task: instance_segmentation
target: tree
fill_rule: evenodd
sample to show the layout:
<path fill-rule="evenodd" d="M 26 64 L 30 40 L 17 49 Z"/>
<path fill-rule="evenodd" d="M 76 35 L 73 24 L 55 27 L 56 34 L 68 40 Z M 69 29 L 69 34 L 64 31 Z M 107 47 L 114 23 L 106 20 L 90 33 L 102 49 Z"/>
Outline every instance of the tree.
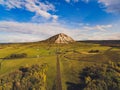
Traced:
<path fill-rule="evenodd" d="M 8 75 L 6 75 L 1 78 L 0 79 L 0 88 L 3 88 L 1 89 L 0 90 L 4 89 L 2 90 L 46 90 L 46 76 L 47 68 L 47 64 L 43 64 L 41 65 L 34 65 L 30 67 L 20 67 L 18 71 L 17 69 L 16 71 L 11 73 Z"/>
<path fill-rule="evenodd" d="M 119 77 L 120 73 L 120 67 L 118 63 L 112 62 L 110 62 L 106 65 L 100 65 L 102 66 L 94 65 L 89 67 L 85 67 L 82 71 L 81 73 L 80 71 L 80 81 L 83 81 L 79 83 L 81 84 L 79 85 L 83 86 L 83 89 L 81 90 L 120 90 L 120 75 Z"/>

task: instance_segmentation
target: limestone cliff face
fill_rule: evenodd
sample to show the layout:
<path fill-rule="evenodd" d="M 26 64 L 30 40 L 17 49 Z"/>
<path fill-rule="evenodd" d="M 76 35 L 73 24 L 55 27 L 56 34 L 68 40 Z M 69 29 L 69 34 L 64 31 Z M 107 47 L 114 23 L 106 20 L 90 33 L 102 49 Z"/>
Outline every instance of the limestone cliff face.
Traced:
<path fill-rule="evenodd" d="M 46 40 L 44 40 L 50 43 L 70 43 L 75 42 L 72 38 L 63 33 L 59 33 L 61 34 L 58 34 L 49 38 Z"/>

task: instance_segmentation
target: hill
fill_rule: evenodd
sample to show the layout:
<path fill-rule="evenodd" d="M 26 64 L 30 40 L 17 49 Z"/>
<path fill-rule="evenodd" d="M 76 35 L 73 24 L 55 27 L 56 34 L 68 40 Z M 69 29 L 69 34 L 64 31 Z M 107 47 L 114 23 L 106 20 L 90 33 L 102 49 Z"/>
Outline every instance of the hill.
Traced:
<path fill-rule="evenodd" d="M 76 41 L 74 40 L 69 36 L 63 33 L 59 33 L 61 34 L 58 34 L 49 38 L 46 40 L 45 41 L 45 42 L 54 43 L 67 43 L 65 44 L 71 43 Z"/>

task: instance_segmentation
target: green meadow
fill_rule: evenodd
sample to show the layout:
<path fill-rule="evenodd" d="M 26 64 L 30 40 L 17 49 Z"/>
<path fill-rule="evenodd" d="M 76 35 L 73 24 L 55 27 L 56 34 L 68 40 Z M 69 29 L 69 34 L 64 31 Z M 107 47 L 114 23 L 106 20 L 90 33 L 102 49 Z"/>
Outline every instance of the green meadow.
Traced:
<path fill-rule="evenodd" d="M 33 43 L 15 44 L 1 44 L 0 47 L 0 65 L 1 63 L 0 70 L 0 78 L 4 77 L 17 70 L 22 66 L 27 67 L 38 64 L 41 65 L 45 63 L 49 66 L 48 67 L 46 75 L 46 90 L 57 90 L 55 89 L 54 89 L 56 85 L 56 70 L 57 72 L 56 65 L 56 52 L 58 49 L 59 53 L 60 68 L 61 74 L 62 90 L 72 90 L 74 89 L 69 89 L 70 83 L 75 84 L 75 85 L 79 83 L 80 82 L 79 75 L 83 68 L 92 66 L 93 65 L 98 65 L 96 66 L 105 65 L 109 62 L 120 62 L 120 48 L 105 46 L 99 45 L 101 44 L 84 43 L 78 42 L 70 44 L 51 44 L 39 42 L 37 43 Z M 27 54 L 27 56 L 23 58 L 18 58 L 2 59 L 9 56 L 12 54 L 20 54 L 23 53 Z M 75 90 L 80 90 L 78 89 L 77 89 Z M 42 88 L 41 90 L 43 90 Z"/>

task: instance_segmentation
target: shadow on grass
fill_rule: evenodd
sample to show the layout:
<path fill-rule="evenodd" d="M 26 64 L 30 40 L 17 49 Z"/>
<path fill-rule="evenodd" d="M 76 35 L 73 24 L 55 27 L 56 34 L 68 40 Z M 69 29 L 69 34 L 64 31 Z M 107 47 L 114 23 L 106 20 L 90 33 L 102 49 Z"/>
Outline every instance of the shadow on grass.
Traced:
<path fill-rule="evenodd" d="M 67 86 L 67 90 L 83 90 L 83 87 L 85 87 L 79 84 L 77 84 L 70 82 L 66 82 Z"/>

